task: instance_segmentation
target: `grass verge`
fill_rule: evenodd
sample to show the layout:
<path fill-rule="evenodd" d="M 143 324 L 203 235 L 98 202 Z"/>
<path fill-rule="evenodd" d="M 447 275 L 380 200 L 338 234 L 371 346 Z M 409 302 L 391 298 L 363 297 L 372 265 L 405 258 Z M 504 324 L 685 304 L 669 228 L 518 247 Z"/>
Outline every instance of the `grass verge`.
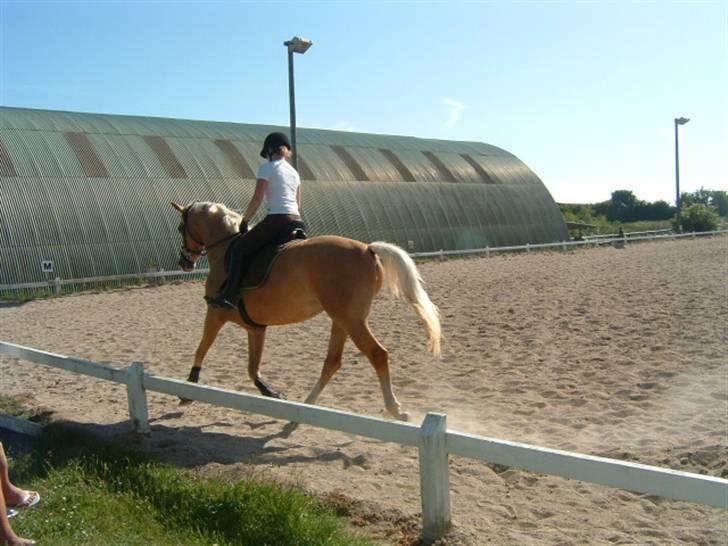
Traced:
<path fill-rule="evenodd" d="M 346 521 L 337 517 L 331 507 L 303 492 L 276 484 L 251 480 L 227 482 L 206 479 L 67 426 L 53 424 L 46 426 L 29 453 L 13 458 L 11 462 L 12 480 L 26 488 L 38 490 L 42 497 L 42 503 L 11 520 L 18 535 L 34 538 L 44 545 L 64 546 L 71 545 L 204 545 L 307 546 L 322 545 L 372 546 L 372 542 L 346 529 Z"/>

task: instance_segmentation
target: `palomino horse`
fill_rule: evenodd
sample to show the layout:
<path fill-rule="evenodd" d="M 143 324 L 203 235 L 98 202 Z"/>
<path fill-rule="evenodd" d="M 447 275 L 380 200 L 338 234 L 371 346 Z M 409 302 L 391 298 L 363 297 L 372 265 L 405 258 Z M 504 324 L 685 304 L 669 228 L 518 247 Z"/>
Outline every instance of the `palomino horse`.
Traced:
<path fill-rule="evenodd" d="M 408 420 L 408 414 L 403 411 L 392 390 L 387 351 L 370 332 L 367 319 L 373 299 L 384 283 L 395 297 L 401 296 L 412 305 L 424 324 L 427 334 L 427 348 L 434 355 L 440 355 L 441 332 L 437 309 L 423 289 L 420 276 L 412 259 L 399 247 L 383 242 L 365 243 L 337 236 L 322 236 L 292 242 L 276 261 L 265 283 L 255 288 L 242 290 L 241 297 L 249 318 L 260 326 L 256 327 L 243 321 L 240 312 L 208 305 L 203 335 L 195 354 L 189 380 L 196 383 L 205 355 L 225 322 L 234 322 L 248 331 L 248 374 L 262 395 L 277 397 L 282 395 L 269 388 L 259 375 L 266 326 L 296 323 L 310 319 L 323 311 L 328 314 L 332 321 L 328 350 L 319 379 L 306 399 L 306 403 L 313 404 L 325 386 L 341 366 L 345 341 L 350 338 L 371 363 L 377 373 L 387 411 L 397 419 Z M 192 271 L 199 256 L 208 255 L 209 273 L 204 294 L 210 298 L 217 293 L 226 276 L 224 265 L 225 253 L 232 239 L 238 234 L 241 216 L 223 205 L 209 202 L 194 202 L 185 207 L 171 203 L 183 215 L 179 229 L 184 236 L 179 265 L 186 271 Z"/>

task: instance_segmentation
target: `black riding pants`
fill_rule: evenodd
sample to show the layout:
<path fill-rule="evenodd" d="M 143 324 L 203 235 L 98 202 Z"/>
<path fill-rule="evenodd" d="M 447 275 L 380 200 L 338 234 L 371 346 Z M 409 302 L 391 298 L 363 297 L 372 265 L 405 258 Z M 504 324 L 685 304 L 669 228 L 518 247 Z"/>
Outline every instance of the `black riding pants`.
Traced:
<path fill-rule="evenodd" d="M 269 214 L 244 235 L 234 240 L 230 249 L 228 279 L 225 286 L 225 294 L 234 297 L 248 268 L 250 258 L 267 245 L 275 243 L 297 228 L 304 227 L 302 218 L 296 215 L 280 214 Z"/>

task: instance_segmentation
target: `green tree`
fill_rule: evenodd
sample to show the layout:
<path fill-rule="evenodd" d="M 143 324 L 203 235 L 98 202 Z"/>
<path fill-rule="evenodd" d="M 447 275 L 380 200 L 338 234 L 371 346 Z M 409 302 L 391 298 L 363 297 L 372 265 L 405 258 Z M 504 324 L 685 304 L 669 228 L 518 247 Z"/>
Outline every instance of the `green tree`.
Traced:
<path fill-rule="evenodd" d="M 611 222 L 621 222 L 632 221 L 638 218 L 638 210 L 646 204 L 638 199 L 631 190 L 617 190 L 612 193 L 610 200 L 593 205 L 594 212 L 599 215 L 603 215 Z"/>
<path fill-rule="evenodd" d="M 722 191 L 719 190 L 711 192 L 711 205 L 717 210 L 718 214 L 722 217 L 728 217 L 728 191 Z"/>
<path fill-rule="evenodd" d="M 649 220 L 668 220 L 675 214 L 675 208 L 667 202 L 663 200 L 659 200 L 652 203 L 648 204 L 648 216 L 644 219 Z"/>
<path fill-rule="evenodd" d="M 712 192 L 701 187 L 700 189 L 692 193 L 681 193 L 681 206 L 688 207 L 694 204 L 702 204 L 707 206 L 710 205 L 711 195 Z"/>
<path fill-rule="evenodd" d="M 694 192 L 681 194 L 681 203 L 684 208 L 694 204 L 701 204 L 713 207 L 722 218 L 728 216 L 728 192 L 720 190 L 707 190 L 702 187 Z"/>
<path fill-rule="evenodd" d="M 689 232 L 711 231 L 716 229 L 718 225 L 719 219 L 718 213 L 711 207 L 704 204 L 697 203 L 689 206 L 682 210 L 680 222 L 682 231 Z"/>
<path fill-rule="evenodd" d="M 638 202 L 638 200 L 632 191 L 628 190 L 617 190 L 612 192 L 611 199 L 612 205 L 621 208 L 631 208 L 635 206 Z"/>

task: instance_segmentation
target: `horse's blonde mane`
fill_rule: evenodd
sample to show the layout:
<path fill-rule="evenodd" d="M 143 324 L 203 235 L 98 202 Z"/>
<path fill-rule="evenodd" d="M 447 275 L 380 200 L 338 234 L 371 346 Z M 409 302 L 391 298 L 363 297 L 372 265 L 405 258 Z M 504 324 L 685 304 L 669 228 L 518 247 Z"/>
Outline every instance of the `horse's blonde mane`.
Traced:
<path fill-rule="evenodd" d="M 242 219 L 242 215 L 230 209 L 225 205 L 221 203 L 208 202 L 196 202 L 193 206 L 205 209 L 210 216 L 220 216 L 226 229 L 230 229 L 237 230 Z"/>

